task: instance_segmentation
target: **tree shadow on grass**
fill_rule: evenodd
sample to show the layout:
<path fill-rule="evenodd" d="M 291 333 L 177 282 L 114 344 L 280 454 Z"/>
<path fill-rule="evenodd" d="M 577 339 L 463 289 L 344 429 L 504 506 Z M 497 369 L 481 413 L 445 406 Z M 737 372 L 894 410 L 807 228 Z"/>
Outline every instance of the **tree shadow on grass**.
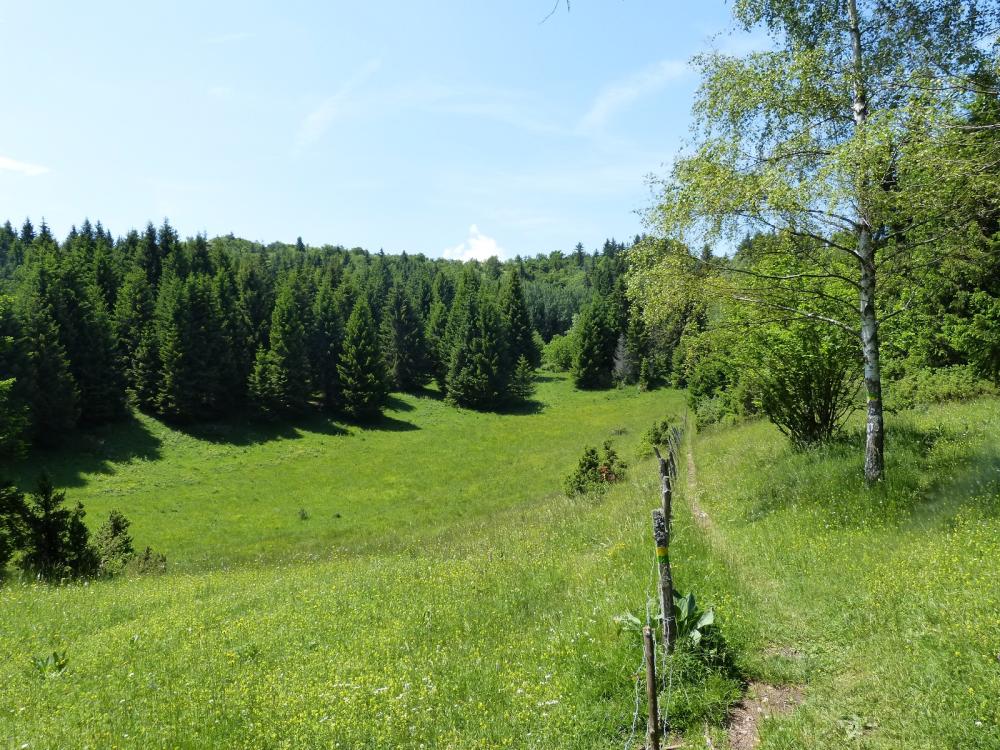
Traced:
<path fill-rule="evenodd" d="M 120 422 L 70 433 L 59 447 L 33 449 L 25 459 L 14 464 L 0 464 L 0 476 L 8 476 L 22 488 L 32 489 L 39 475 L 46 472 L 57 487 L 77 487 L 85 485 L 84 474 L 114 474 L 114 466 L 139 461 L 152 461 L 161 458 L 161 441 L 139 420 L 132 416 Z"/>
<path fill-rule="evenodd" d="M 401 432 L 416 431 L 420 429 L 417 425 L 407 421 L 394 418 L 383 414 L 379 419 L 352 424 L 361 430 L 370 431 L 384 431 Z"/>
<path fill-rule="evenodd" d="M 542 413 L 547 405 L 545 402 L 532 399 L 521 401 L 513 401 L 470 410 L 483 413 L 507 416 L 522 416 Z"/>
<path fill-rule="evenodd" d="M 265 443 L 277 440 L 289 440 L 301 438 L 304 432 L 334 436 L 347 434 L 347 430 L 333 421 L 330 415 L 319 413 L 310 413 L 279 420 L 266 420 L 247 417 L 236 417 L 226 420 L 175 425 L 171 425 L 173 429 L 195 439 L 218 444 L 245 446 Z"/>
<path fill-rule="evenodd" d="M 395 395 L 390 395 L 387 400 L 386 407 L 389 411 L 409 412 L 415 409 L 414 405 L 402 399 Z"/>

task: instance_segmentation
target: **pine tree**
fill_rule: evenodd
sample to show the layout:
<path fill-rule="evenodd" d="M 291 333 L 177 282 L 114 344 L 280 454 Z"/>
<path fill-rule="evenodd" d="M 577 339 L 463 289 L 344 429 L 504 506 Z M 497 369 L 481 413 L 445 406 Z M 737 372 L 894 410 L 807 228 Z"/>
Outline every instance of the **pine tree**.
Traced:
<path fill-rule="evenodd" d="M 161 366 L 157 404 L 159 413 L 168 419 L 186 421 L 212 417 L 221 414 L 227 402 L 223 372 L 228 343 L 224 334 L 222 318 L 209 276 L 193 275 L 182 281 L 170 273 L 165 275 L 157 305 L 158 347 Z"/>
<path fill-rule="evenodd" d="M 340 314 L 336 292 L 333 287 L 331 279 L 327 277 L 319 286 L 313 308 L 314 325 L 310 343 L 310 363 L 316 385 L 322 393 L 324 405 L 330 409 L 338 403 L 339 385 L 337 368 L 343 347 L 344 325 Z"/>
<path fill-rule="evenodd" d="M 311 312 L 300 277 L 292 273 L 282 284 L 278 292 L 270 326 L 269 346 L 266 357 L 258 356 L 255 363 L 255 371 L 260 367 L 266 368 L 266 372 L 256 377 L 259 386 L 262 376 L 268 384 L 267 389 L 275 400 L 269 409 L 275 412 L 292 413 L 301 412 L 306 408 L 312 388 L 309 363 L 309 335 L 311 327 Z M 259 401 L 263 393 L 257 391 L 255 398 Z"/>
<path fill-rule="evenodd" d="M 440 390 L 444 392 L 446 385 L 446 378 L 450 356 L 450 351 L 448 347 L 447 332 L 449 315 L 448 310 L 443 302 L 436 299 L 431 306 L 425 331 L 431 373 Z"/>
<path fill-rule="evenodd" d="M 384 306 L 381 328 L 381 338 L 382 348 L 391 386 L 397 390 L 408 391 L 422 386 L 427 382 L 429 366 L 426 341 L 422 324 L 406 294 L 397 283 L 390 289 L 388 298 Z"/>
<path fill-rule="evenodd" d="M 490 299 L 484 295 L 476 294 L 462 300 L 463 308 L 459 311 L 460 316 L 455 318 L 456 326 L 451 333 L 452 349 L 446 381 L 448 401 L 457 405 L 475 408 L 484 408 L 497 404 L 506 391 L 509 373 L 505 372 L 504 361 L 505 353 L 502 340 L 503 328 L 499 313 Z M 462 296 L 460 291 L 456 296 L 456 306 Z"/>
<path fill-rule="evenodd" d="M 572 373 L 576 388 L 591 389 L 607 388 L 611 382 L 613 360 L 616 343 L 616 336 L 608 324 L 605 306 L 603 300 L 599 299 L 581 313 L 578 325 L 577 349 L 574 359 Z"/>
<path fill-rule="evenodd" d="M 379 349 L 377 332 L 370 308 L 365 297 L 360 296 L 346 325 L 343 350 L 338 367 L 338 374 L 341 390 L 340 399 L 344 412 L 357 419 L 369 419 L 378 416 L 384 407 L 388 397 L 387 375 L 381 353 Z"/>
<path fill-rule="evenodd" d="M 520 274 L 516 268 L 511 268 L 507 273 L 500 291 L 499 304 L 501 316 L 506 330 L 506 338 L 512 364 L 516 365 L 517 361 L 523 356 L 534 369 L 541 364 L 541 353 L 534 341 L 530 315 L 525 300 Z"/>
<path fill-rule="evenodd" d="M 21 318 L 24 323 L 24 348 L 27 358 L 26 388 L 30 422 L 30 432 L 34 442 L 49 445 L 57 443 L 64 435 L 75 427 L 79 416 L 79 394 L 76 383 L 71 373 L 65 349 L 60 341 L 58 328 L 49 305 L 36 294 L 24 298 Z"/>

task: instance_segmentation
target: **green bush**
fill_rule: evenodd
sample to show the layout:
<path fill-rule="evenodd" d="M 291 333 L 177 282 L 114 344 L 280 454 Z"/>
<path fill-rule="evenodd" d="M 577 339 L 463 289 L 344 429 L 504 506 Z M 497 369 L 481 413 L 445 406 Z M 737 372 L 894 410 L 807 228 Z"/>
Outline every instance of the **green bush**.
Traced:
<path fill-rule="evenodd" d="M 128 532 L 131 522 L 117 510 L 111 510 L 107 520 L 100 528 L 95 536 L 94 545 L 98 559 L 98 571 L 101 575 L 110 576 L 116 575 L 123 571 L 135 554 L 132 538 Z"/>
<path fill-rule="evenodd" d="M 673 427 L 669 421 L 665 419 L 654 423 L 650 427 L 644 434 L 640 442 L 639 454 L 643 456 L 652 455 L 654 447 L 660 448 L 668 446 L 670 441 Z"/>
<path fill-rule="evenodd" d="M 996 387 L 988 381 L 981 379 L 970 366 L 953 366 L 934 369 L 923 368 L 909 373 L 887 386 L 885 403 L 888 409 L 904 409 L 941 402 L 966 400 L 997 393 Z"/>
<path fill-rule="evenodd" d="M 542 353 L 543 367 L 549 371 L 566 372 L 571 369 L 575 350 L 575 344 L 573 339 L 569 334 L 563 335 L 555 334 L 548 344 L 544 345 Z"/>
<path fill-rule="evenodd" d="M 592 492 L 603 492 L 609 484 L 620 481 L 624 478 L 627 466 L 620 458 L 609 440 L 604 443 L 601 455 L 593 446 L 586 448 L 575 471 L 564 480 L 564 488 L 566 495 L 571 497 Z"/>

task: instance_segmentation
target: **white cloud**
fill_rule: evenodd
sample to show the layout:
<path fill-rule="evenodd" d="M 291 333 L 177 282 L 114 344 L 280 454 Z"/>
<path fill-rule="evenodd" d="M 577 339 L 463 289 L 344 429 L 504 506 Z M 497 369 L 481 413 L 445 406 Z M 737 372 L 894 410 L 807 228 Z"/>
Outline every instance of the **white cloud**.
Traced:
<path fill-rule="evenodd" d="M 508 257 L 507 251 L 500 247 L 495 239 L 482 233 L 474 223 L 469 229 L 469 234 L 466 240 L 455 247 L 447 248 L 443 251 L 442 256 L 447 259 L 453 259 L 465 261 L 474 260 L 484 261 L 491 257 L 496 256 L 502 260 Z"/>
<path fill-rule="evenodd" d="M 588 111 L 579 122 L 578 130 L 586 134 L 601 130 L 608 120 L 619 111 L 638 99 L 654 92 L 669 82 L 681 78 L 687 71 L 687 66 L 684 62 L 673 60 L 664 60 L 641 70 L 621 80 L 607 86 L 598 93 Z"/>
<path fill-rule="evenodd" d="M 336 93 L 326 99 L 303 119 L 299 127 L 296 142 L 298 151 L 315 143 L 322 137 L 337 118 L 353 113 L 352 96 L 357 89 L 371 79 L 381 66 L 381 60 L 374 59 L 369 61 L 357 71 L 351 77 Z"/>
<path fill-rule="evenodd" d="M 0 170 L 4 170 L 16 172 L 28 177 L 38 176 L 51 172 L 48 167 L 30 163 L 18 161 L 8 157 L 0 156 Z"/>

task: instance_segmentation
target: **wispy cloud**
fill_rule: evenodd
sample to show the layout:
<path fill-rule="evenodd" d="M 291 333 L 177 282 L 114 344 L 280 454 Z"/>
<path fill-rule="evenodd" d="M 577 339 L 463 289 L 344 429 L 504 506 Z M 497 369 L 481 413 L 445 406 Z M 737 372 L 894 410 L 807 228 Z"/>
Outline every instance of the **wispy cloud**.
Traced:
<path fill-rule="evenodd" d="M 51 171 L 49 168 L 44 166 L 20 161 L 4 156 L 0 156 L 0 170 L 12 171 L 28 177 L 43 175 Z"/>
<path fill-rule="evenodd" d="M 502 248 L 495 239 L 484 234 L 480 230 L 476 224 L 470 226 L 467 239 L 455 247 L 447 248 L 442 252 L 442 258 L 453 259 L 465 261 L 472 260 L 484 261 L 491 257 L 495 256 L 502 260 L 507 257 L 507 251 Z"/>
<path fill-rule="evenodd" d="M 214 45 L 223 45 L 248 40 L 254 37 L 254 33 L 243 31 L 237 31 L 235 32 L 222 33 L 214 36 L 205 38 L 203 43 Z"/>
<path fill-rule="evenodd" d="M 583 133 L 593 133 L 602 129 L 609 119 L 635 101 L 658 90 L 668 83 L 682 77 L 687 71 L 687 65 L 683 62 L 675 60 L 664 60 L 639 71 L 602 89 L 595 98 L 589 110 L 581 119 L 578 125 L 578 130 Z"/>
<path fill-rule="evenodd" d="M 305 116 L 300 124 L 296 139 L 296 150 L 300 151 L 315 143 L 325 134 L 336 119 L 352 113 L 351 100 L 355 91 L 369 81 L 381 67 L 381 60 L 374 59 L 369 61 L 353 74 L 336 93 L 326 99 L 315 109 Z"/>

